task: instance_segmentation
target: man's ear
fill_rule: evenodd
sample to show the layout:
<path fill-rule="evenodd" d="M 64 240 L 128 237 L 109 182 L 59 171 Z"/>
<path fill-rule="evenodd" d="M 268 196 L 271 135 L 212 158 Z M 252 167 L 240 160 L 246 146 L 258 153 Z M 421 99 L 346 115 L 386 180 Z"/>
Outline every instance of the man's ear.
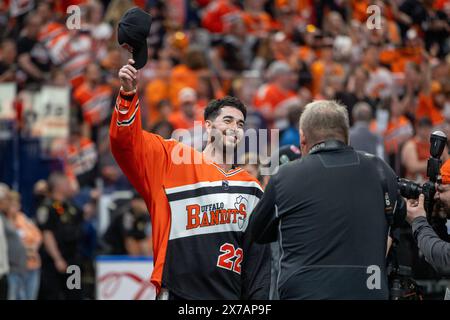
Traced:
<path fill-rule="evenodd" d="M 299 129 L 300 138 L 300 142 L 301 146 L 306 146 L 307 142 L 307 140 L 304 134 L 302 129 Z"/>
<path fill-rule="evenodd" d="M 303 129 L 299 129 L 300 137 L 300 147 L 302 154 L 302 155 L 306 155 L 308 153 L 307 146 L 308 143 L 306 138 L 302 130 Z"/>
<path fill-rule="evenodd" d="M 212 121 L 210 120 L 205 120 L 205 127 L 207 130 L 208 131 L 211 129 L 212 125 Z"/>

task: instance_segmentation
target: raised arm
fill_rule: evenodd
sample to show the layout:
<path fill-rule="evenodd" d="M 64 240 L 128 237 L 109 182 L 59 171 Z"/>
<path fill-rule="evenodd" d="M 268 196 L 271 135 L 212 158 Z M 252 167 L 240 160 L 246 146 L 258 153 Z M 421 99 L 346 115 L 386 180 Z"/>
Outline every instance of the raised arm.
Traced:
<path fill-rule="evenodd" d="M 126 176 L 139 193 L 147 200 L 151 197 L 152 188 L 157 188 L 161 186 L 164 176 L 170 165 L 170 153 L 176 141 L 168 141 L 157 135 L 142 130 L 140 107 L 138 96 L 136 92 L 137 84 L 137 75 L 138 71 L 133 67 L 134 61 L 129 59 L 128 64 L 122 67 L 119 72 L 119 77 L 121 85 L 121 89 L 117 99 L 110 126 L 110 138 L 112 154 Z"/>

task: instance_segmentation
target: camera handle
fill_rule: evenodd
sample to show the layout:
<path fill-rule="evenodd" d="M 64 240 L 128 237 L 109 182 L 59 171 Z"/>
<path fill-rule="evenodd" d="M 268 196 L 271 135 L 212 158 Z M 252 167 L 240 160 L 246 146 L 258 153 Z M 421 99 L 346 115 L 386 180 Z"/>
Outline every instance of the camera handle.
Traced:
<path fill-rule="evenodd" d="M 365 154 L 369 155 L 369 159 L 373 162 L 379 174 L 381 187 L 382 187 L 385 216 L 389 226 L 389 232 L 394 223 L 394 213 L 395 209 L 390 198 L 389 193 L 387 178 L 383 167 L 380 159 L 373 155 Z"/>

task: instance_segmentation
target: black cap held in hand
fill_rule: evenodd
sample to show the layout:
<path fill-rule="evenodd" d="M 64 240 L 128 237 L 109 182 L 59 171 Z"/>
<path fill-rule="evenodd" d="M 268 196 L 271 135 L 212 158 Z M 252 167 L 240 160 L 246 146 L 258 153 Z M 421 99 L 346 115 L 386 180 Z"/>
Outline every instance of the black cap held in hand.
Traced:
<path fill-rule="evenodd" d="M 121 19 L 118 25 L 118 41 L 121 46 L 132 52 L 134 61 L 135 61 L 134 67 L 138 69 L 142 68 L 146 63 L 148 58 L 147 39 L 152 21 L 152 19 L 150 15 L 138 7 L 135 7 L 128 10 Z"/>

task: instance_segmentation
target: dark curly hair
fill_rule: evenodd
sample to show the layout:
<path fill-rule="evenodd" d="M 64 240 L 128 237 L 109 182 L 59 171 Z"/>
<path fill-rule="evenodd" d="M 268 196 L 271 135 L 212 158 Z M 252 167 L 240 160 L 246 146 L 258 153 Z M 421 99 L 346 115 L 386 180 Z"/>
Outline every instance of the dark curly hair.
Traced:
<path fill-rule="evenodd" d="M 229 96 L 225 96 L 224 98 L 220 99 L 215 99 L 209 102 L 209 103 L 205 109 L 204 114 L 204 120 L 212 120 L 216 118 L 220 114 L 220 110 L 225 107 L 233 107 L 237 109 L 242 112 L 244 116 L 244 121 L 246 118 L 247 111 L 244 104 L 237 98 Z"/>

